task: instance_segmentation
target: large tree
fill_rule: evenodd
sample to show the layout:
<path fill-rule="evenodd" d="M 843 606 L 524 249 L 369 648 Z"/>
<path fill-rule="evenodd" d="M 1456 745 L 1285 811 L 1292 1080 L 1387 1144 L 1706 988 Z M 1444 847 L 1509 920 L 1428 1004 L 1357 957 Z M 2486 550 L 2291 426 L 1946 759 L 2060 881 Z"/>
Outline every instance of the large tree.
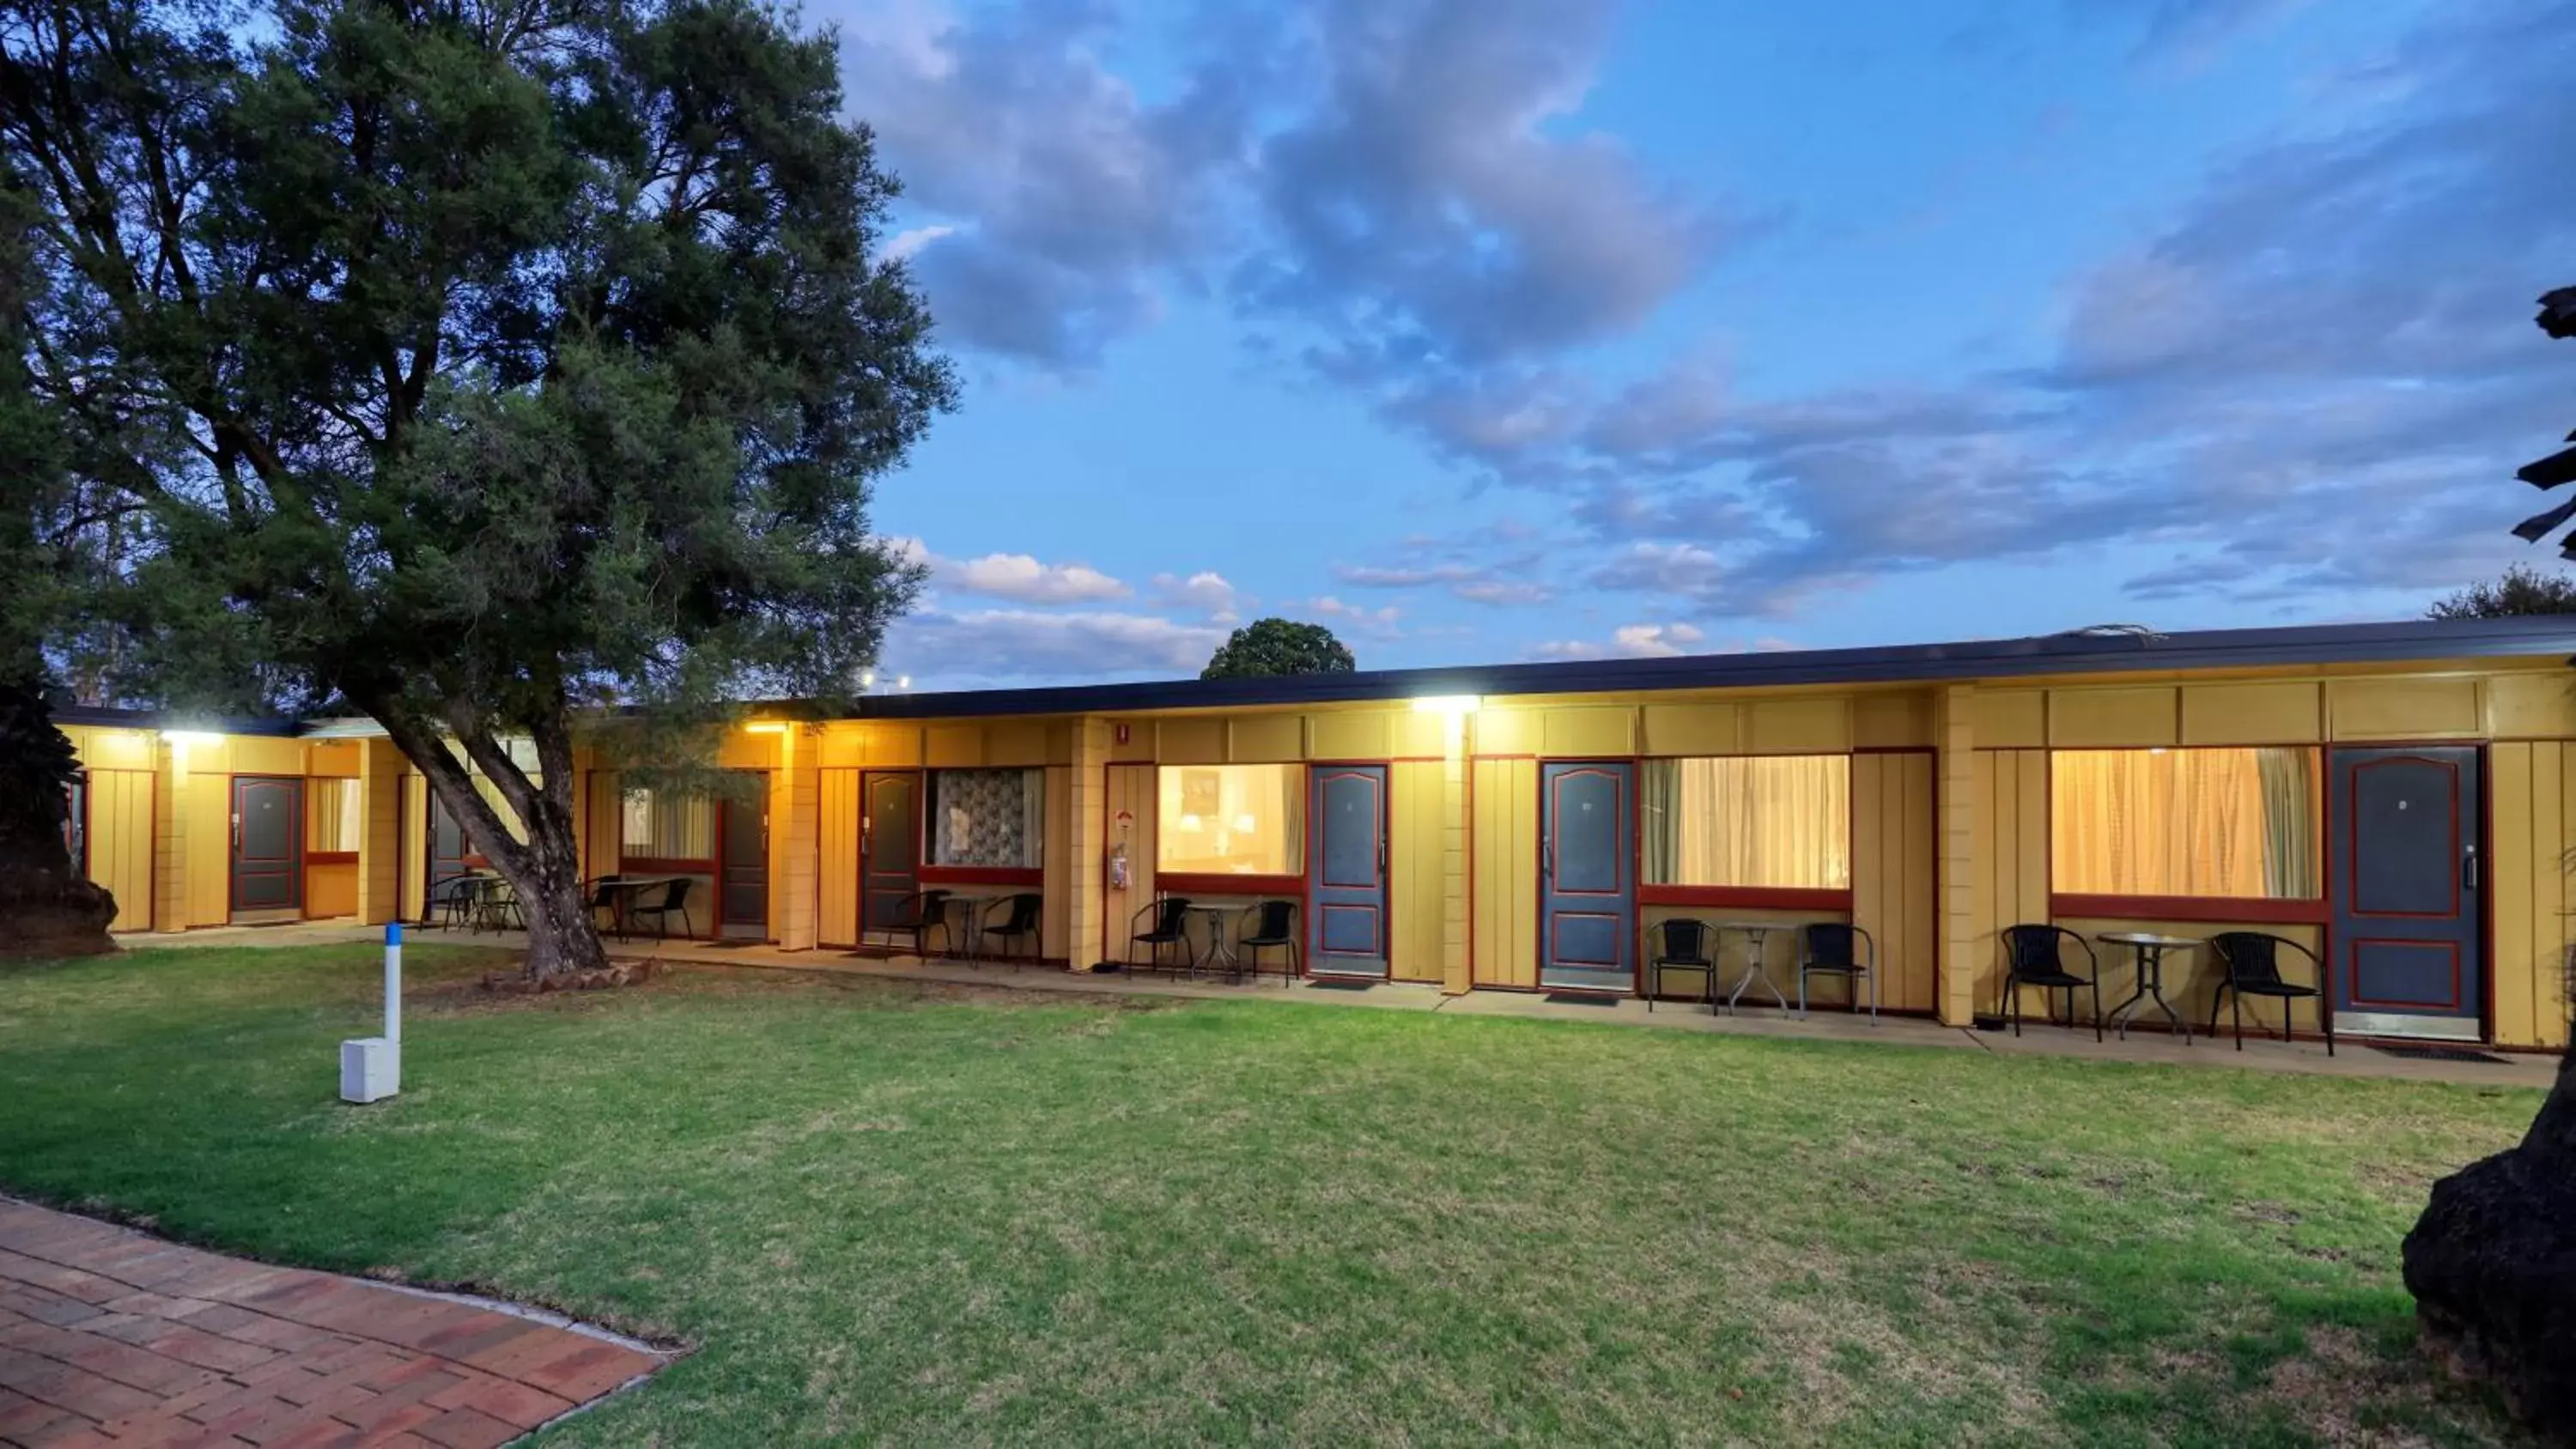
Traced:
<path fill-rule="evenodd" d="M 529 921 L 532 974 L 589 966 L 603 955 L 579 893 L 573 796 L 575 719 L 611 708 L 658 751 L 706 741 L 741 699 L 777 694 L 829 698 L 851 689 L 920 579 L 867 528 L 870 481 L 896 467 L 955 388 L 908 275 L 873 246 L 895 183 L 875 166 L 869 130 L 842 119 L 836 42 L 753 0 L 280 0 L 248 15 L 210 0 L 12 0 L 0 9 L 0 127 L 11 206 L 35 239 L 24 313 L 33 395 L 93 448 L 82 477 L 140 510 L 88 612 L 124 631 L 123 692 L 173 703 L 303 705 L 334 698 L 378 721 L 519 894 Z M 511 738 L 532 741 L 536 770 L 513 763 Z"/>
<path fill-rule="evenodd" d="M 2469 585 L 2435 602 L 2426 613 L 2433 619 L 2475 619 L 2543 615 L 2576 614 L 2576 576 L 2540 570 L 2519 564 L 2510 567 L 2496 580 Z"/>
<path fill-rule="evenodd" d="M 2576 1054 L 2564 1058 L 2551 1092 L 2523 1140 L 2515 1148 L 2472 1164 L 2435 1184 L 2427 1208 L 2403 1244 L 2404 1276 L 2429 1341 L 2462 1369 L 2496 1384 L 2519 1414 L 2557 1439 L 2576 1440 Z M 2553 338 L 2576 336 L 2576 287 L 2545 294 L 2538 324 Z M 2546 491 L 2576 480 L 2576 447 L 2521 468 L 2518 477 Z M 2576 498 L 2518 524 L 2514 531 L 2529 542 L 2546 539 L 2576 518 Z M 2576 559 L 2576 533 L 2561 537 L 2563 555 Z"/>
<path fill-rule="evenodd" d="M 1352 654 L 1325 626 L 1269 616 L 1233 630 L 1227 641 L 1218 647 L 1203 670 L 1202 678 L 1261 677 L 1353 672 L 1356 663 Z"/>

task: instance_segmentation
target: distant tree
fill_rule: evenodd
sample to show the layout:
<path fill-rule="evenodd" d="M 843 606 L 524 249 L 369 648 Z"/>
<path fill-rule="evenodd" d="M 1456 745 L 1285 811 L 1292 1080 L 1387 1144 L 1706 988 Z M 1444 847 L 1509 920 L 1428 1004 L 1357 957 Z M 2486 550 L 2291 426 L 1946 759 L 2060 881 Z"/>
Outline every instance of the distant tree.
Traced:
<path fill-rule="evenodd" d="M 2449 595 L 2430 607 L 2428 617 L 2436 619 L 2477 619 L 2540 615 L 2576 614 L 2576 576 L 2545 572 L 2517 563 L 2495 581 L 2475 584 Z"/>
<path fill-rule="evenodd" d="M 2494 1383 L 2517 1413 L 2558 1442 L 2576 1442 L 2576 1053 L 2564 1058 L 2550 1093 L 2520 1144 L 2435 1183 L 2426 1209 L 2402 1245 L 2404 1277 L 2428 1343 L 2459 1370 Z M 2564 582 L 2535 576 L 2531 587 L 2515 589 L 2512 574 L 2484 600 L 2501 613 L 2563 612 L 2560 608 L 2520 607 L 2561 596 Z M 2576 337 L 2576 287 L 2544 295 L 2538 324 L 2552 338 Z M 2522 467 L 2516 476 L 2546 491 L 2576 480 L 2576 447 Z M 2576 518 L 2574 498 L 2515 527 L 2525 541 L 2540 541 Z M 2562 555 L 2576 558 L 2576 535 L 2562 541 Z"/>
<path fill-rule="evenodd" d="M 896 467 L 956 386 L 906 272 L 873 245 L 896 183 L 877 169 L 869 130 L 842 119 L 837 43 L 760 0 L 252 0 L 248 10 L 191 0 L 50 0 L 0 6 L 0 207 L 33 245 L 19 358 L 26 392 L 82 447 L 75 477 L 135 528 L 78 614 L 121 626 L 121 697 L 198 706 L 297 707 L 335 695 L 379 722 L 515 890 L 528 918 L 531 975 L 595 966 L 605 958 L 579 889 L 572 720 L 612 704 L 628 711 L 628 739 L 703 751 L 743 698 L 848 693 L 921 577 L 867 527 L 870 481 Z M 538 769 L 522 770 L 504 741 L 530 740 Z"/>
<path fill-rule="evenodd" d="M 1213 654 L 1201 677 L 1206 679 L 1344 673 L 1355 671 L 1353 653 L 1324 626 L 1271 617 L 1237 628 Z"/>

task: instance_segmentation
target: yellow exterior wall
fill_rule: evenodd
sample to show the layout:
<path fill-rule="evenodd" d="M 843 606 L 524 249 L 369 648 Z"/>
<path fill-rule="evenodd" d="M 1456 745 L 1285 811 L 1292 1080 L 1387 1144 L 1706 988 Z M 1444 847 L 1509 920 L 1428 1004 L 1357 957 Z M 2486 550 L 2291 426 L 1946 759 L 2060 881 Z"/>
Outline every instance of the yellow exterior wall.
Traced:
<path fill-rule="evenodd" d="M 1145 927 L 1133 917 L 1155 898 L 1156 826 L 1157 817 L 1156 766 L 1146 764 L 1115 764 L 1105 767 L 1104 819 L 1105 841 L 1098 848 L 1103 851 L 1124 840 L 1131 874 L 1127 890 L 1109 889 L 1105 882 L 1102 894 L 1107 960 L 1126 960 L 1131 935 Z M 1081 942 L 1077 949 L 1089 952 L 1093 945 Z M 1130 817 L 1122 827 L 1118 822 L 1122 814 Z"/>
<path fill-rule="evenodd" d="M 1974 1010 L 1994 1010 L 2001 974 L 2000 930 L 2013 924 L 2049 921 L 2048 874 L 2047 751 L 2034 749 L 1978 750 L 1974 766 L 1974 835 L 1969 864 L 1976 903 L 1975 927 L 1968 964 Z M 2025 1010 L 2037 1009 L 2035 993 L 2025 1005 Z"/>
<path fill-rule="evenodd" d="M 1407 761 L 1390 766 L 1390 812 L 1388 835 L 1390 975 L 1395 979 L 1433 981 L 1444 979 L 1448 846 L 1452 833 L 1445 764 L 1439 761 Z"/>
<path fill-rule="evenodd" d="M 1877 948 L 1883 1009 L 1930 1013 L 1936 1009 L 1938 938 L 1935 859 L 1937 832 L 1934 810 L 1935 756 L 1926 752 L 1856 754 L 1852 761 L 1852 922 L 1870 932 Z"/>
<path fill-rule="evenodd" d="M 1479 759 L 1472 761 L 1471 928 L 1471 976 L 1475 985 L 1530 988 L 1537 985 L 1537 851 L 1539 826 L 1537 761 L 1526 759 Z M 1481 748 L 1486 742 L 1480 717 L 1477 742 Z"/>
<path fill-rule="evenodd" d="M 2497 742 L 2489 751 L 2493 859 L 2489 877 L 2493 932 L 2492 966 L 2495 1039 L 2502 1045 L 2562 1048 L 2568 1044 L 2567 968 L 2571 914 L 2576 912 L 2576 874 L 2570 874 L 2571 851 L 2576 851 L 2576 742 Z"/>
<path fill-rule="evenodd" d="M 153 925 L 154 811 L 155 775 L 147 768 L 92 768 L 88 771 L 85 834 L 88 847 L 90 878 L 109 891 L 119 905 L 110 930 L 120 932 L 149 930 Z"/>
<path fill-rule="evenodd" d="M 825 767 L 818 771 L 819 800 L 817 833 L 819 905 L 817 939 L 821 946 L 854 947 L 858 942 L 858 893 L 861 769 Z"/>

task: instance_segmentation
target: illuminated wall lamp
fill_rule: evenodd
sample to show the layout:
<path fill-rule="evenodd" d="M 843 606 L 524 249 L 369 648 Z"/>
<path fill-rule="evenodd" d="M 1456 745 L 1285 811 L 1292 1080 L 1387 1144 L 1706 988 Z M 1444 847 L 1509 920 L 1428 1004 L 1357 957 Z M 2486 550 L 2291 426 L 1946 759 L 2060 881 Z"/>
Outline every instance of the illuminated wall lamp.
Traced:
<path fill-rule="evenodd" d="M 169 743 L 182 746 L 217 744 L 224 738 L 218 733 L 190 730 L 164 730 L 161 737 Z"/>
<path fill-rule="evenodd" d="M 1475 713 L 1481 709 L 1484 700 L 1477 695 L 1440 696 L 1418 697 L 1411 702 L 1416 713 L 1462 716 Z"/>
<path fill-rule="evenodd" d="M 744 725 L 745 732 L 755 734 L 781 735 L 787 733 L 789 725 L 782 721 L 758 721 Z"/>

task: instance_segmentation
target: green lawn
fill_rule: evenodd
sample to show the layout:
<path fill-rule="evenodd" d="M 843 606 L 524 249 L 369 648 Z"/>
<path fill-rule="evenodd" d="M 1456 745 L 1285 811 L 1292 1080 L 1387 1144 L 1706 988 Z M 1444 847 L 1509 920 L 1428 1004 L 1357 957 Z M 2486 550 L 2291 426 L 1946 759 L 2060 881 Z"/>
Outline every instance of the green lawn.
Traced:
<path fill-rule="evenodd" d="M 101 963 L 0 968 L 0 1188 L 149 1221 L 172 1235 L 272 1259 L 476 1287 L 696 1347 L 657 1381 L 556 1433 L 578 1444 L 1378 1442 L 2339 1444 L 2512 1442 L 2485 1400 L 2436 1384 L 2415 1358 L 2395 1252 L 2431 1177 L 2516 1137 L 2537 1093 L 2066 1062 L 1243 1001 L 1152 1006 L 745 972 L 687 972 L 626 993 L 490 1000 L 463 983 L 489 956 L 415 947 L 404 1096 L 369 1109 L 334 1102 L 336 1042 L 373 1029 L 373 949 L 140 951 Z"/>

